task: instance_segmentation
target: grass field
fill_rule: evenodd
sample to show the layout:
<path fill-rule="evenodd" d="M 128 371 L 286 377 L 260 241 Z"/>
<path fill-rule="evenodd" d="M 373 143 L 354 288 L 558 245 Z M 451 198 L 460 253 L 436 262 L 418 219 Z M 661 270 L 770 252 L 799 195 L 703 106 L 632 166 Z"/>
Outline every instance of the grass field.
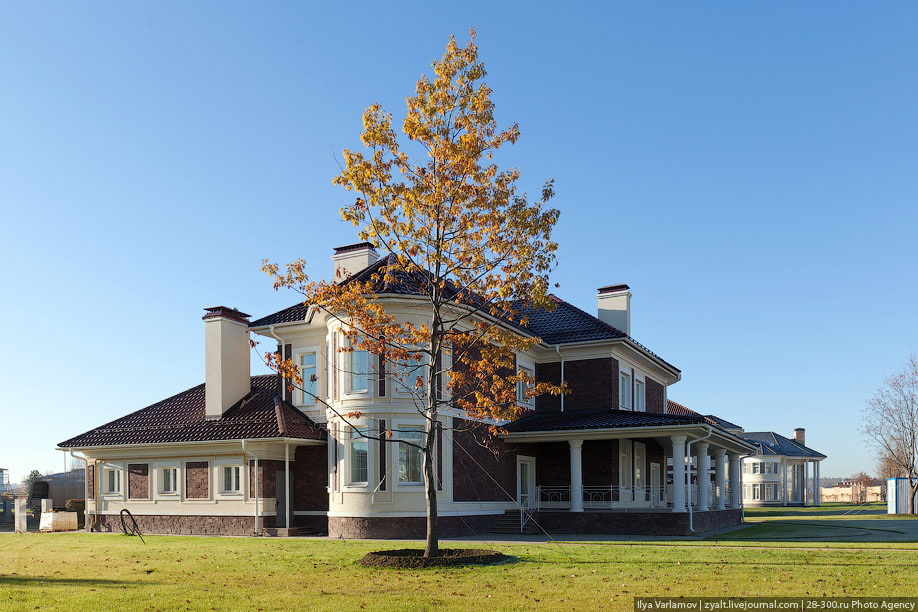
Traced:
<path fill-rule="evenodd" d="M 0 610 L 236 611 L 241 610 L 499 610 L 632 610 L 634 596 L 773 595 L 914 595 L 918 574 L 918 544 L 871 544 L 871 549 L 823 548 L 824 542 L 807 548 L 766 548 L 744 541 L 664 543 L 539 543 L 497 544 L 490 546 L 517 557 L 519 561 L 498 566 L 439 570 L 367 569 L 354 564 L 365 552 L 404 545 L 390 542 L 148 536 L 144 545 L 136 536 L 80 534 L 0 534 Z M 448 546 L 470 545 L 451 541 Z"/>

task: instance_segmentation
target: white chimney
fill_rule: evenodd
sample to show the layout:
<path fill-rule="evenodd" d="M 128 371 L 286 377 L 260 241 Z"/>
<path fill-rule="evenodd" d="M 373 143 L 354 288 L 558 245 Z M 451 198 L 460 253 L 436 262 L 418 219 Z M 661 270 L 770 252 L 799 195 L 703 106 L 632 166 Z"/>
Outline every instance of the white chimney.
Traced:
<path fill-rule="evenodd" d="M 341 282 L 371 265 L 379 260 L 379 254 L 376 252 L 373 244 L 369 242 L 358 243 L 334 248 L 335 253 L 332 257 L 334 274 L 334 282 Z"/>
<path fill-rule="evenodd" d="M 795 428 L 793 434 L 793 440 L 801 445 L 805 445 L 805 428 Z"/>
<path fill-rule="evenodd" d="M 232 308 L 218 306 L 204 309 L 208 312 L 203 318 L 205 325 L 205 415 L 208 420 L 219 419 L 233 405 L 249 394 L 251 389 L 250 374 L 250 344 L 248 326 L 248 315 Z"/>
<path fill-rule="evenodd" d="M 604 322 L 620 330 L 630 336 L 630 300 L 632 296 L 629 290 L 629 286 L 625 284 L 619 284 L 599 288 L 597 297 L 598 309 L 598 318 Z"/>

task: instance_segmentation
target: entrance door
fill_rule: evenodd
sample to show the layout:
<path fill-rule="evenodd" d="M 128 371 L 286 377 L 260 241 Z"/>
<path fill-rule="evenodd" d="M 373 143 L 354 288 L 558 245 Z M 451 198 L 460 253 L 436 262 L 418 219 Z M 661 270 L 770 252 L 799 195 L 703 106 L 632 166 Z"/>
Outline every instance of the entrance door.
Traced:
<path fill-rule="evenodd" d="M 289 527 L 286 523 L 286 510 L 288 501 L 286 492 L 285 471 L 277 471 L 275 480 L 276 486 L 276 526 L 280 528 Z M 291 489 L 293 486 L 293 479 L 291 473 Z M 292 498 L 289 502 L 292 503 Z"/>
<path fill-rule="evenodd" d="M 650 465 L 650 490 L 651 504 L 653 507 L 657 507 L 661 505 L 661 467 L 659 463 L 651 462 Z"/>
<path fill-rule="evenodd" d="M 517 463 L 518 502 L 521 508 L 527 510 L 537 508 L 535 477 L 535 457 L 517 456 Z"/>
<path fill-rule="evenodd" d="M 634 493 L 634 500 L 636 504 L 643 505 L 647 503 L 646 488 L 646 469 L 645 465 L 646 457 L 646 448 L 645 443 L 634 441 L 633 446 Z"/>

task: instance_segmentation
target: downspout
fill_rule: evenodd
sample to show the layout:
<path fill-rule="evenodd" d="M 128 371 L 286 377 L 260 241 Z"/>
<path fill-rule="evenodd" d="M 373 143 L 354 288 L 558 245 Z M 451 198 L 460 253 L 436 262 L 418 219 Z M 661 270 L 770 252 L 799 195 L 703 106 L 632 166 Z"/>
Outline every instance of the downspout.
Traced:
<path fill-rule="evenodd" d="M 556 344 L 555 347 L 560 360 L 560 366 L 561 370 L 560 379 L 560 384 L 564 384 L 564 372 L 565 362 L 563 357 L 560 351 L 560 345 Z M 564 410 L 564 396 L 563 392 L 560 396 L 560 410 L 563 414 Z"/>
<path fill-rule="evenodd" d="M 686 478 L 686 493 L 689 522 L 689 527 L 690 533 L 694 533 L 693 521 L 692 500 L 691 475 L 691 462 L 689 461 L 685 476 Z M 705 426 L 707 430 L 707 434 L 705 436 L 688 441 L 686 445 L 686 456 L 691 458 L 691 447 L 694 442 L 702 441 L 708 439 L 713 433 L 711 426 Z M 700 461 L 699 466 L 695 468 L 698 475 L 697 479 L 700 483 Z"/>
<path fill-rule="evenodd" d="M 254 503 L 255 535 L 261 535 L 261 524 L 258 505 L 258 495 L 259 491 L 258 487 L 259 461 L 257 454 L 247 449 L 246 444 L 247 440 L 243 439 L 242 442 L 242 451 L 248 456 L 252 456 L 255 462 L 254 473 Z"/>

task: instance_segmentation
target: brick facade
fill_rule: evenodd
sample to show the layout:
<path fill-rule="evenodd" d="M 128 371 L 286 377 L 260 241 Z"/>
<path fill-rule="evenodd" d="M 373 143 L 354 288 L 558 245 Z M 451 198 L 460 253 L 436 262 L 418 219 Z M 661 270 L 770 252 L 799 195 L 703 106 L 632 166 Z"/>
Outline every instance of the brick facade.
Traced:
<path fill-rule="evenodd" d="M 150 489 L 149 464 L 145 463 L 127 463 L 128 481 L 128 499 L 150 499 Z"/>
<path fill-rule="evenodd" d="M 510 501 L 516 498 L 516 445 L 507 443 L 491 435 L 485 426 L 472 422 L 454 418 L 453 423 L 453 501 Z"/>
<path fill-rule="evenodd" d="M 133 514 L 138 526 L 143 534 L 184 535 L 227 535 L 244 536 L 253 534 L 255 521 L 254 516 L 197 516 L 181 515 L 177 516 L 163 515 L 141 515 Z M 119 515 L 98 515 L 91 529 L 94 532 L 121 532 L 121 523 Z M 273 528 L 275 524 L 273 516 L 262 517 L 262 528 Z"/>
<path fill-rule="evenodd" d="M 573 513 L 566 511 L 552 511 L 540 510 L 535 519 L 542 528 L 553 534 L 598 534 L 680 536 L 690 535 L 688 512 L 677 513 L 665 511 L 655 512 L 586 511 L 581 513 Z M 737 509 L 693 512 L 693 524 L 696 533 L 732 527 L 742 523 L 742 509 Z"/>
<path fill-rule="evenodd" d="M 652 413 L 663 414 L 665 411 L 664 390 L 664 386 L 649 377 L 645 377 L 645 393 L 646 411 Z"/>
<path fill-rule="evenodd" d="M 206 499 L 210 497 L 210 486 L 209 467 L 210 465 L 208 461 L 197 461 L 185 463 L 185 497 L 189 499 Z"/>
<path fill-rule="evenodd" d="M 87 494 L 89 499 L 95 499 L 95 465 L 92 463 L 87 463 L 85 477 L 86 482 L 87 486 Z"/>
<path fill-rule="evenodd" d="M 276 495 L 276 485 L 277 471 L 285 471 L 285 462 L 278 460 L 259 460 L 258 483 L 259 492 L 258 497 L 263 498 L 274 498 Z M 249 460 L 249 497 L 255 496 L 255 464 L 254 460 Z M 291 480 L 294 480 L 294 462 L 291 460 Z"/>
<path fill-rule="evenodd" d="M 618 374 L 619 364 L 615 358 L 603 358 L 565 361 L 564 377 L 571 391 L 564 398 L 564 411 L 575 410 L 613 409 L 618 408 Z M 536 364 L 536 380 L 560 384 L 561 380 L 561 363 Z M 561 410 L 561 400 L 559 396 L 542 395 L 536 398 L 535 407 L 537 412 L 556 412 Z"/>
<path fill-rule="evenodd" d="M 328 517 L 328 537 L 333 538 L 360 539 L 420 539 L 426 537 L 426 517 Z M 453 537 L 486 533 L 505 514 L 501 513 L 489 515 L 445 516 L 437 518 L 440 537 Z"/>
<path fill-rule="evenodd" d="M 291 467 L 291 473 L 293 493 L 293 509 L 304 511 L 327 511 L 329 500 L 327 489 L 328 482 L 327 461 L 327 446 L 301 446 L 296 449 L 295 455 L 295 461 Z M 322 517 L 323 522 L 326 517 Z M 325 531 L 324 526 L 321 531 Z"/>

